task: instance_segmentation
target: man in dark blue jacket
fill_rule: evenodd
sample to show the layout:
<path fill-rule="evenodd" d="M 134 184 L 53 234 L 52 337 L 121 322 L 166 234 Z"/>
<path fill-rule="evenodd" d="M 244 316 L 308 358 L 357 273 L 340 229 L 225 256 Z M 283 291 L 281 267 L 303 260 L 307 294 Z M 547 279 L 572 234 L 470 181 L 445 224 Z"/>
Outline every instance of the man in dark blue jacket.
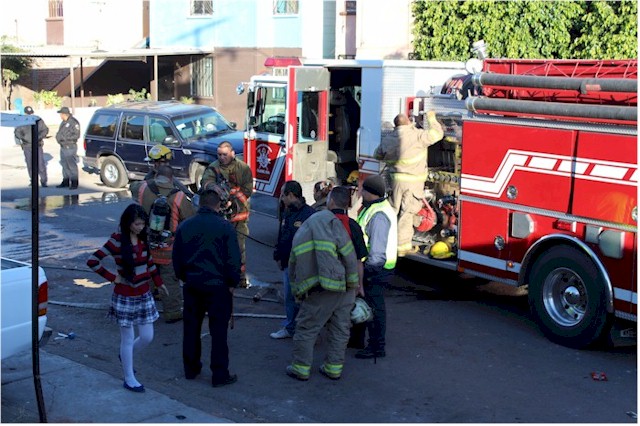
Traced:
<path fill-rule="evenodd" d="M 282 187 L 280 196 L 281 208 L 281 217 L 277 243 L 274 252 L 274 259 L 278 264 L 279 268 L 283 271 L 284 297 L 286 319 L 283 325 L 283 328 L 270 334 L 270 337 L 277 339 L 291 338 L 295 331 L 295 319 L 299 310 L 299 304 L 296 302 L 291 290 L 288 271 L 288 266 L 294 234 L 306 219 L 315 213 L 315 209 L 305 203 L 306 201 L 302 194 L 302 186 L 296 181 L 292 180 L 286 182 Z"/>
<path fill-rule="evenodd" d="M 217 387 L 237 382 L 237 375 L 230 375 L 228 368 L 229 360 L 227 340 L 227 329 L 232 313 L 233 290 L 238 284 L 240 279 L 241 261 L 239 245 L 234 227 L 220 214 L 220 199 L 216 190 L 205 190 L 200 197 L 200 208 L 196 215 L 181 223 L 176 232 L 172 256 L 176 276 L 183 282 L 184 312 L 183 361 L 186 379 L 193 379 L 201 372 L 201 325 L 206 311 L 209 319 L 209 327 L 211 338 L 211 356 L 212 386 Z"/>

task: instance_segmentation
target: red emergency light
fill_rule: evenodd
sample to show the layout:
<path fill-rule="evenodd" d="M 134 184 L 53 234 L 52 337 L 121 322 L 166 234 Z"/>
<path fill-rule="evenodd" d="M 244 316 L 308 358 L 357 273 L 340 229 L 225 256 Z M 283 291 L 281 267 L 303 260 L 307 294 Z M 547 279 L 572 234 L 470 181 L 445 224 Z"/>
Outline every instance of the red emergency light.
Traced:
<path fill-rule="evenodd" d="M 264 67 L 284 67 L 302 65 L 298 57 L 267 57 L 264 63 Z"/>

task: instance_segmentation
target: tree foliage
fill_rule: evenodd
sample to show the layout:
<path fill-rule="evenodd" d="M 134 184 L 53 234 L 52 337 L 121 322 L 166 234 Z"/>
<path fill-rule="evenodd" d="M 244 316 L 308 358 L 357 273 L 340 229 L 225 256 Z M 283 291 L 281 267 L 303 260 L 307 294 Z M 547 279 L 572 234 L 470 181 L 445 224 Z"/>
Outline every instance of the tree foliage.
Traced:
<path fill-rule="evenodd" d="M 13 82 L 31 69 L 33 62 L 32 58 L 25 56 L 7 56 L 2 54 L 7 53 L 14 53 L 21 52 L 21 49 L 9 43 L 6 36 L 2 36 L 0 39 L 0 67 L 2 70 L 2 83 L 6 90 L 6 97 L 7 107 L 11 108 L 11 97 L 13 90 Z"/>
<path fill-rule="evenodd" d="M 456 1 L 440 0 L 422 0 L 413 2 L 414 28 L 414 56 L 419 59 L 438 60 L 467 60 L 471 55 L 471 44 L 478 40 L 485 40 L 487 47 L 488 57 L 577 59 L 620 59 L 637 58 L 637 2 L 633 0 L 612 2 L 606 1 L 545 1 L 535 0 L 513 1 L 479 0 Z"/>

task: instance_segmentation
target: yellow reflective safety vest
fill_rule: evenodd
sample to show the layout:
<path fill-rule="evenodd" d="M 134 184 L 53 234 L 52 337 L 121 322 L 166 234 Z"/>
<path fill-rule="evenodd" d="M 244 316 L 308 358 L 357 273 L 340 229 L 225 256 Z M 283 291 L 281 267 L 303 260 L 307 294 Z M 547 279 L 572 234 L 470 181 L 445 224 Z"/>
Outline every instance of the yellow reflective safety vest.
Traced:
<path fill-rule="evenodd" d="M 397 217 L 395 211 L 386 198 L 384 201 L 374 203 L 364 210 L 362 210 L 358 216 L 357 221 L 363 230 L 363 234 L 367 249 L 370 249 L 370 242 L 366 230 L 368 223 L 375 214 L 380 213 L 386 215 L 389 220 L 390 224 L 389 232 L 385 254 L 386 260 L 384 266 L 385 269 L 391 269 L 395 268 L 397 260 Z"/>

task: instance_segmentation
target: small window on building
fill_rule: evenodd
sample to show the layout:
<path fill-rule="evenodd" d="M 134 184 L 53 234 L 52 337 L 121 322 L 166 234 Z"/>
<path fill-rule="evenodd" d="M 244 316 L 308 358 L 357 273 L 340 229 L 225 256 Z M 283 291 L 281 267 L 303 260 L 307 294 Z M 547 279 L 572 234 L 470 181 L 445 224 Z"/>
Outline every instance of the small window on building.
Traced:
<path fill-rule="evenodd" d="M 191 86 L 191 96 L 196 97 L 213 97 L 213 59 L 211 56 L 192 61 Z"/>
<path fill-rule="evenodd" d="M 356 0 L 346 0 L 345 3 L 345 9 L 346 15 L 356 15 Z"/>
<path fill-rule="evenodd" d="M 274 0 L 273 7 L 273 15 L 287 15 L 298 14 L 299 0 Z"/>
<path fill-rule="evenodd" d="M 63 0 L 50 0 L 48 1 L 49 9 L 49 18 L 62 18 L 63 16 Z"/>
<path fill-rule="evenodd" d="M 208 16 L 213 15 L 213 0 L 190 0 L 190 16 Z"/>

